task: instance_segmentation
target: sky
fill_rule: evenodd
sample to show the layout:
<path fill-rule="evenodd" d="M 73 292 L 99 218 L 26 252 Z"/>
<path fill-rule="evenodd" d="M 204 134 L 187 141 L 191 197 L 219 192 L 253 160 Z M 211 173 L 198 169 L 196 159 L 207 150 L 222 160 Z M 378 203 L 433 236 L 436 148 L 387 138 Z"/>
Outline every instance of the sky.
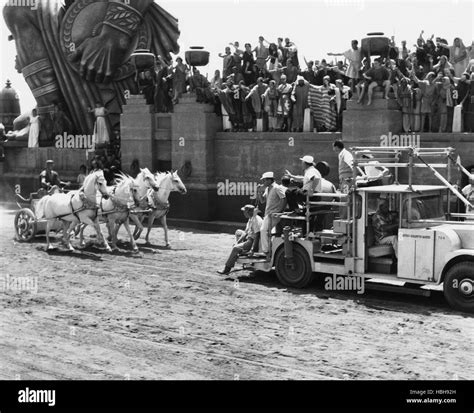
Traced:
<path fill-rule="evenodd" d="M 184 57 L 184 53 L 190 46 L 202 46 L 211 53 L 210 64 L 200 70 L 211 78 L 216 69 L 222 70 L 222 60 L 218 56 L 230 42 L 239 41 L 241 46 L 247 42 L 255 46 L 260 35 L 274 43 L 278 37 L 289 37 L 297 46 L 301 61 L 327 58 L 327 52 L 342 52 L 350 48 L 351 39 L 363 39 L 370 32 L 382 32 L 389 37 L 394 35 L 396 41 L 407 40 L 407 47 L 412 48 L 422 29 L 426 38 L 433 34 L 447 39 L 451 45 L 454 37 L 459 37 L 469 46 L 474 38 L 474 0 L 400 0 L 396 1 L 378 0 L 252 0 L 214 0 L 210 1 L 190 0 L 163 0 L 157 2 L 178 19 L 181 32 L 179 43 L 181 48 L 179 55 Z M 0 17 L 0 85 L 4 86 L 6 79 L 10 79 L 20 98 L 22 112 L 31 110 L 35 105 L 34 99 L 22 76 L 14 70 L 15 44 L 7 40 L 9 32 L 4 21 Z M 15 0 L 0 0 L 0 6 L 5 4 Z"/>

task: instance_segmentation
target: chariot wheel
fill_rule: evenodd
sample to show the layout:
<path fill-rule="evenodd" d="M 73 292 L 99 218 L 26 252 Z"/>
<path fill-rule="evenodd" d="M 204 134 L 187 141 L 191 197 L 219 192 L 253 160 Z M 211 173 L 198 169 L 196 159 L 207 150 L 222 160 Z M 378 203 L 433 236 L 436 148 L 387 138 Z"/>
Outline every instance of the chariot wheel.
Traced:
<path fill-rule="evenodd" d="M 445 298 L 452 307 L 459 310 L 467 312 L 474 312 L 474 266 L 472 262 L 459 262 L 451 267 L 446 274 L 443 287 Z"/>
<path fill-rule="evenodd" d="M 28 208 L 24 208 L 17 212 L 15 216 L 14 222 L 16 235 L 17 239 L 21 242 L 27 242 L 32 240 L 35 236 L 37 232 L 37 221 L 35 216 L 33 212 Z"/>
<path fill-rule="evenodd" d="M 310 259 L 306 250 L 301 246 L 297 244 L 293 244 L 293 264 L 289 264 L 285 258 L 285 253 L 284 248 L 280 248 L 276 253 L 275 260 L 275 268 L 277 276 L 280 282 L 287 287 L 300 288 L 306 287 L 311 281 L 313 277 L 312 269 Z"/>

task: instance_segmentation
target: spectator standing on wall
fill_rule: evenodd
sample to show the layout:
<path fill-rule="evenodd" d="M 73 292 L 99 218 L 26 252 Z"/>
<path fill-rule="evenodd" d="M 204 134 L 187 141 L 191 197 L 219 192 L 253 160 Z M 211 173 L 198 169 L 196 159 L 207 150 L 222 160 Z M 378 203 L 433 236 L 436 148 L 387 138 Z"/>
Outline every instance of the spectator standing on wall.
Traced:
<path fill-rule="evenodd" d="M 426 75 L 426 80 L 419 80 L 413 72 L 412 77 L 418 85 L 421 92 L 421 121 L 420 130 L 424 131 L 426 120 L 428 120 L 428 132 L 430 132 L 432 127 L 433 115 L 434 107 L 436 100 L 437 87 L 434 83 L 435 75 L 432 71 Z"/>
<path fill-rule="evenodd" d="M 402 77 L 399 82 L 397 97 L 397 100 L 402 109 L 402 113 L 403 131 L 407 133 L 413 130 L 413 93 L 411 87 L 408 82 L 408 78 Z"/>
<path fill-rule="evenodd" d="M 307 82 L 313 85 L 316 85 L 316 75 L 314 69 L 314 62 L 310 60 L 309 62 L 306 62 L 307 67 L 301 74 Z"/>
<path fill-rule="evenodd" d="M 281 82 L 277 89 L 279 93 L 278 117 L 279 119 L 278 123 L 280 131 L 288 131 L 289 129 L 288 119 L 290 114 L 290 95 L 292 90 L 292 86 L 287 83 L 287 79 L 286 75 L 281 75 Z"/>
<path fill-rule="evenodd" d="M 417 44 L 414 45 L 415 49 L 416 56 L 417 66 L 419 65 L 423 66 L 423 69 L 425 73 L 429 72 L 430 66 L 429 57 L 427 51 L 424 46 L 425 46 L 424 40 L 423 39 L 421 35 L 420 36 L 417 40 Z"/>
<path fill-rule="evenodd" d="M 215 70 L 215 73 L 210 83 L 211 90 L 222 89 L 223 84 L 223 80 L 221 77 L 220 72 L 219 70 Z"/>
<path fill-rule="evenodd" d="M 336 112 L 337 120 L 336 118 L 337 127 L 337 131 L 342 131 L 343 117 L 343 111 L 346 111 L 347 101 L 350 99 L 351 95 L 350 87 L 344 85 L 342 80 L 338 79 L 335 84 L 335 92 Z"/>
<path fill-rule="evenodd" d="M 451 132 L 452 128 L 452 125 L 448 125 L 448 109 L 451 113 L 451 121 L 452 119 L 452 113 L 454 105 L 452 93 L 455 88 L 451 82 L 449 77 L 445 76 L 441 78 L 441 81 L 437 82 L 437 102 L 438 112 L 440 116 L 439 133 L 446 132 Z"/>
<path fill-rule="evenodd" d="M 285 38 L 285 48 L 286 48 L 288 52 L 287 59 L 291 59 L 294 66 L 298 68 L 299 68 L 298 50 L 297 47 L 294 42 L 290 41 L 290 39 L 289 38 Z"/>
<path fill-rule="evenodd" d="M 395 96 L 395 99 L 397 99 L 397 92 L 399 81 L 404 77 L 400 70 L 396 67 L 395 61 L 391 60 L 390 60 L 388 61 L 387 62 L 387 68 L 389 72 L 389 80 L 390 84 L 389 89 L 392 88 L 394 92 Z M 387 92 L 385 98 L 389 100 L 388 94 Z"/>
<path fill-rule="evenodd" d="M 286 63 L 286 67 L 283 71 L 283 72 L 286 76 L 287 82 L 290 84 L 294 83 L 296 80 L 299 72 L 298 68 L 294 65 L 292 59 L 288 58 L 287 62 Z"/>
<path fill-rule="evenodd" d="M 246 42 L 245 47 L 245 51 L 243 52 L 242 63 L 243 63 L 242 70 L 243 75 L 244 79 L 246 85 L 249 86 L 255 83 L 255 69 L 254 71 L 255 62 L 251 48 L 251 44 Z"/>
<path fill-rule="evenodd" d="M 296 83 L 292 90 L 291 99 L 293 103 L 293 121 L 292 128 L 293 132 L 303 132 L 304 116 L 305 110 L 308 106 L 308 102 L 309 84 L 302 76 L 298 76 Z"/>
<path fill-rule="evenodd" d="M 443 55 L 441 56 L 440 57 L 439 62 L 435 65 L 433 67 L 433 71 L 435 74 L 442 73 L 444 74 L 444 70 L 446 69 L 453 70 L 453 66 L 449 62 L 447 57 Z"/>
<path fill-rule="evenodd" d="M 250 91 L 246 98 L 247 101 L 250 101 L 252 107 L 255 113 L 256 119 L 261 119 L 263 114 L 263 107 L 262 103 L 264 99 L 264 95 L 267 89 L 268 89 L 268 85 L 263 82 L 263 78 L 259 77 L 256 84 Z"/>
<path fill-rule="evenodd" d="M 281 38 L 278 38 L 278 49 L 281 53 L 281 62 L 286 62 L 288 58 L 288 50 L 283 43 L 283 38 L 279 37 Z"/>
<path fill-rule="evenodd" d="M 276 81 L 272 80 L 269 82 L 269 86 L 262 96 L 263 100 L 264 109 L 268 116 L 269 124 L 269 131 L 272 132 L 276 130 L 277 128 L 278 105 L 279 103 L 279 93 L 275 82 Z"/>
<path fill-rule="evenodd" d="M 349 62 L 345 75 L 349 78 L 349 85 L 353 93 L 358 82 L 360 76 L 360 72 L 362 65 L 362 56 L 360 48 L 358 46 L 358 40 L 352 40 L 350 49 L 343 53 L 328 53 L 329 56 L 344 56 Z"/>
<path fill-rule="evenodd" d="M 259 69 L 263 69 L 265 66 L 266 61 L 269 55 L 269 50 L 267 46 L 263 43 L 267 43 L 262 35 L 259 38 L 258 45 L 251 51 L 255 53 L 256 57 L 256 64 Z"/>
<path fill-rule="evenodd" d="M 232 74 L 228 77 L 231 78 L 234 84 L 234 85 L 238 85 L 242 80 L 245 83 L 243 75 L 235 65 L 232 69 Z"/>
<path fill-rule="evenodd" d="M 225 50 L 225 54 L 219 53 L 219 57 L 223 58 L 223 68 L 222 75 L 224 80 L 226 80 L 228 76 L 232 75 L 233 58 L 230 47 L 226 47 Z"/>
<path fill-rule="evenodd" d="M 472 72 L 470 77 L 469 90 L 467 97 L 467 108 L 464 119 L 465 119 L 465 132 L 474 132 L 474 72 Z"/>
<path fill-rule="evenodd" d="M 465 119 L 465 115 L 467 111 L 468 105 L 468 99 L 470 83 L 469 78 L 469 73 L 465 72 L 460 78 L 458 82 L 456 88 L 457 96 L 457 101 L 458 105 L 461 105 L 461 131 L 464 131 Z"/>
<path fill-rule="evenodd" d="M 174 91 L 173 104 L 177 104 L 179 99 L 182 94 L 186 92 L 186 81 L 189 68 L 183 62 L 182 58 L 178 57 L 176 60 L 176 65 L 173 69 L 173 87 Z"/>
<path fill-rule="evenodd" d="M 454 77 L 461 77 L 467 66 L 469 61 L 467 49 L 460 38 L 456 37 L 453 42 L 453 44 L 450 48 L 450 57 L 449 61 L 452 65 L 454 70 Z"/>
<path fill-rule="evenodd" d="M 323 80 L 325 76 L 329 76 L 330 78 L 330 82 L 332 83 L 331 75 L 333 75 L 333 74 L 328 66 L 326 60 L 322 59 L 318 70 L 316 74 L 316 85 L 321 86 L 323 85 Z"/>
<path fill-rule="evenodd" d="M 233 59 L 233 65 L 237 67 L 240 71 L 242 68 L 242 57 L 244 53 L 244 51 L 240 49 L 240 46 L 238 41 L 233 42 L 235 43 L 230 43 L 230 46 L 234 48 L 234 52 L 232 57 Z"/>
<path fill-rule="evenodd" d="M 269 57 L 269 59 L 267 63 L 267 70 L 271 77 L 276 83 L 278 86 L 280 83 L 281 75 L 282 75 L 284 69 L 281 64 L 277 59 L 273 57 Z"/>
<path fill-rule="evenodd" d="M 412 132 L 419 132 L 421 128 L 421 105 L 422 93 L 420 89 L 416 83 L 412 80 L 410 80 L 410 84 L 413 94 L 413 112 L 412 121 L 413 119 L 412 126 Z"/>

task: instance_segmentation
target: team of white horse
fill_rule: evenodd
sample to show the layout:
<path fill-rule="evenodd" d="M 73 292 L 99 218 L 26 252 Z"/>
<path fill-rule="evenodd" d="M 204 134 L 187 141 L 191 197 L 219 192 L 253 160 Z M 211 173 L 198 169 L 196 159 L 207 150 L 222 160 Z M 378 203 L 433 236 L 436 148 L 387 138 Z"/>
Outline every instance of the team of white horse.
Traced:
<path fill-rule="evenodd" d="M 148 215 L 148 229 L 145 242 L 149 244 L 149 237 L 151 229 L 156 218 L 160 218 L 163 227 L 166 246 L 169 246 L 166 218 L 169 208 L 169 203 L 168 199 L 171 192 L 186 194 L 187 191 L 177 172 L 160 173 L 152 174 L 146 167 L 134 178 L 122 173 L 116 176 L 116 184 L 110 187 L 106 186 L 106 181 L 102 170 L 93 171 L 86 178 L 82 187 L 78 190 L 67 193 L 56 192 L 42 197 L 36 206 L 35 213 L 37 219 L 43 219 L 47 220 L 46 231 L 47 250 L 53 249 L 49 235 L 51 224 L 56 220 L 61 220 L 63 224 L 63 243 L 71 251 L 75 251 L 70 239 L 73 233 L 79 234 L 81 247 L 85 246 L 83 231 L 88 224 L 94 226 L 98 238 L 109 252 L 117 248 L 117 236 L 120 226 L 123 224 L 129 236 L 132 249 L 136 252 L 138 248 L 135 240 L 139 238 L 144 228 L 142 224 L 144 218 Z M 109 245 L 100 228 L 100 222 L 106 222 L 112 249 Z M 135 230 L 133 235 L 130 228 L 129 219 L 135 223 Z"/>

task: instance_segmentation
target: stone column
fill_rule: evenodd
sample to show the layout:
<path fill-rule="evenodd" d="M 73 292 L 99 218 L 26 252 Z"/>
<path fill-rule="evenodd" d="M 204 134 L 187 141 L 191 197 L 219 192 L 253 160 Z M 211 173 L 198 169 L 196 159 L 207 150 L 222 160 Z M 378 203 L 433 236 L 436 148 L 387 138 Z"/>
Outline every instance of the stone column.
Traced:
<path fill-rule="evenodd" d="M 152 105 L 147 105 L 145 98 L 141 95 L 131 95 L 123 107 L 123 112 L 121 116 L 121 143 L 122 165 L 123 171 L 129 173 L 131 164 L 134 159 L 138 159 L 141 168 L 146 167 L 153 171 L 154 166 L 153 157 L 153 141 L 155 125 L 154 124 L 154 117 Z"/>
<path fill-rule="evenodd" d="M 367 106 L 365 98 L 362 104 L 358 104 L 356 95 L 347 102 L 347 108 L 343 115 L 343 139 L 358 144 L 369 144 L 375 146 L 381 145 L 381 136 L 386 136 L 390 133 L 397 134 L 402 131 L 402 114 L 399 105 L 395 99 L 384 99 L 381 92 L 375 91 L 373 97 L 372 105 Z"/>
<path fill-rule="evenodd" d="M 214 143 L 216 132 L 222 128 L 221 121 L 215 113 L 213 106 L 196 102 L 196 94 L 184 94 L 175 107 L 172 116 L 172 166 L 174 170 L 179 170 L 187 162 L 191 163 L 192 171 L 189 176 L 182 176 L 182 179 L 188 190 L 187 198 L 172 204 L 173 216 L 197 220 L 215 220 L 217 191 L 215 182 L 214 153 Z"/>

